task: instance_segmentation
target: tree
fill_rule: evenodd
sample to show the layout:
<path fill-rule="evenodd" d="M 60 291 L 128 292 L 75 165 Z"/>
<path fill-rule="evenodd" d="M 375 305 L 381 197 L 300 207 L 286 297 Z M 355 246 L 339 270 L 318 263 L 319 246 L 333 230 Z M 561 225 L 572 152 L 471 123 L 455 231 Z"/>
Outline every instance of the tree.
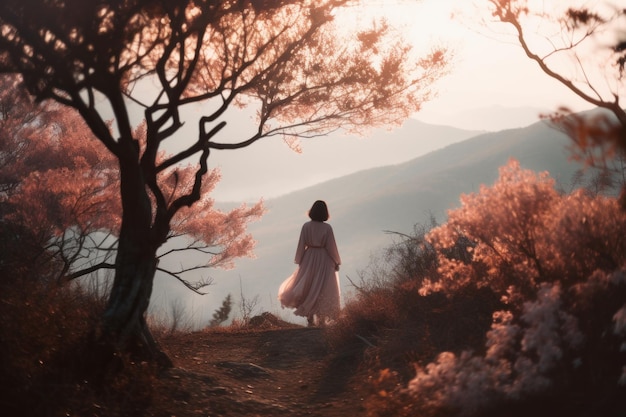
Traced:
<path fill-rule="evenodd" d="M 441 49 L 412 62 L 408 46 L 394 38 L 391 28 L 383 23 L 359 32 L 344 41 L 333 28 L 333 16 L 350 1 L 212 0 L 131 0 L 125 1 L 65 0 L 4 0 L 0 6 L 0 72 L 20 73 L 29 92 L 41 100 L 51 99 L 77 110 L 96 137 L 117 160 L 120 179 L 121 219 L 113 285 L 98 337 L 104 348 L 132 350 L 150 358 L 158 353 L 144 319 L 158 262 L 157 251 L 167 239 L 177 218 L 185 221 L 192 236 L 202 242 L 212 226 L 201 228 L 190 214 L 204 208 L 196 204 L 207 190 L 208 157 L 212 150 L 239 149 L 271 136 L 282 136 L 287 142 L 323 134 L 341 128 L 358 133 L 371 126 L 398 123 L 417 110 L 429 96 L 431 83 L 445 72 L 447 56 Z M 224 129 L 226 111 L 235 106 L 256 106 L 258 119 L 253 133 L 241 139 L 218 141 L 218 134 Z M 179 138 L 185 109 L 203 103 L 191 142 Z M 137 136 L 130 111 L 136 105 L 143 111 L 145 140 Z M 182 163 L 191 163 L 193 171 L 191 178 L 182 175 Z M 114 125 L 107 124 L 102 107 L 114 114 Z M 167 144 L 176 146 L 175 153 L 165 156 L 161 152 Z"/>
<path fill-rule="evenodd" d="M 0 242 L 4 249 L 0 255 L 0 272 L 17 278 L 23 286 L 26 280 L 36 280 L 40 283 L 63 283 L 65 278 L 77 278 L 97 269 L 113 266 L 108 261 L 115 256 L 120 223 L 119 177 L 114 157 L 94 137 L 76 112 L 50 100 L 37 103 L 17 83 L 17 77 L 0 76 L 0 105 L 2 112 L 0 123 L 0 219 L 3 233 Z M 160 266 L 159 270 L 180 281 L 189 288 L 197 292 L 209 281 L 191 282 L 185 279 L 185 273 L 208 267 L 230 266 L 234 258 L 250 255 L 253 241 L 244 228 L 249 221 L 260 215 L 263 206 L 259 203 L 250 208 L 241 207 L 225 213 L 215 209 L 207 191 L 198 203 L 203 209 L 194 216 L 175 216 L 168 240 L 179 240 L 157 254 L 159 260 L 186 250 L 207 251 L 205 263 L 184 266 L 178 271 L 167 270 Z M 201 225 L 205 228 L 203 241 L 181 241 L 181 237 Z M 179 169 L 179 187 L 188 186 L 188 178 L 194 176 L 189 167 Z M 205 180 L 205 186 L 212 188 L 220 179 L 219 173 L 213 169 Z M 144 135 L 140 128 L 134 133 L 141 139 Z"/>
<path fill-rule="evenodd" d="M 221 307 L 214 312 L 211 320 L 209 324 L 210 327 L 216 327 L 227 320 L 229 316 L 232 309 L 232 298 L 231 294 L 228 294 L 222 303 Z"/>
<path fill-rule="evenodd" d="M 110 217 L 116 209 L 118 198 L 113 189 L 117 181 L 114 159 L 89 135 L 88 130 L 78 115 L 51 101 L 36 103 L 18 83 L 19 78 L 3 75 L 0 79 L 0 106 L 2 110 L 0 122 L 0 218 L 2 222 L 4 243 L 8 250 L 2 251 L 2 268 L 13 276 L 54 282 L 66 275 L 73 263 L 92 254 L 89 243 L 97 246 L 93 232 L 118 225 Z M 28 269 L 28 274 L 16 273 Z"/>
<path fill-rule="evenodd" d="M 575 114 L 565 106 L 551 116 L 552 120 L 567 132 L 574 142 L 576 157 L 591 165 L 607 168 L 606 159 L 613 157 L 616 152 L 624 155 L 626 151 L 626 113 L 621 102 L 624 97 L 626 74 L 626 39 L 623 32 L 626 27 L 626 9 L 613 2 L 597 5 L 595 11 L 583 4 L 561 4 L 560 8 L 543 5 L 541 9 L 525 0 L 488 0 L 490 11 L 496 22 L 503 23 L 513 28 L 513 34 L 528 58 L 536 62 L 543 72 L 563 85 L 583 100 L 606 111 L 589 117 Z M 622 186 L 621 204 L 626 210 L 626 186 Z"/>

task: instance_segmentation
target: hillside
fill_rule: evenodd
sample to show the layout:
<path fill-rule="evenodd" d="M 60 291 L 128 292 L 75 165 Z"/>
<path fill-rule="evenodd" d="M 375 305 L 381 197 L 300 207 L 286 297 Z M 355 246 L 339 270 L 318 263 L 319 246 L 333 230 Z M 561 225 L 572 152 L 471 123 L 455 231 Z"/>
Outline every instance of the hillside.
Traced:
<path fill-rule="evenodd" d="M 461 142 L 482 132 L 465 130 L 443 125 L 432 125 L 409 118 L 399 127 L 392 130 L 376 129 L 370 132 L 364 137 L 346 134 L 340 131 L 324 136 L 308 138 L 300 141 L 301 153 L 294 152 L 278 137 L 265 138 L 252 146 L 235 151 L 219 151 L 211 153 L 210 166 L 219 168 L 223 177 L 211 195 L 218 201 L 241 201 L 246 199 L 255 200 L 259 198 L 274 198 L 330 180 L 348 175 L 367 169 L 403 163 L 451 144 Z M 238 129 L 238 124 L 234 123 L 229 132 L 234 137 L 240 137 L 245 134 Z"/>
<path fill-rule="evenodd" d="M 580 165 L 568 161 L 568 137 L 540 121 L 528 127 L 479 135 L 401 164 L 370 169 L 336 179 L 277 198 L 265 201 L 268 211 L 262 220 L 251 225 L 249 230 L 257 241 L 256 258 L 240 260 L 233 271 L 210 271 L 214 282 L 207 295 L 200 297 L 190 294 L 177 283 L 171 284 L 159 278 L 155 290 L 155 301 L 162 304 L 173 297 L 185 297 L 185 305 L 190 306 L 195 320 L 201 323 L 206 321 L 228 293 L 239 295 L 241 291 L 248 300 L 257 297 L 257 310 L 281 314 L 280 308 L 275 301 L 277 287 L 292 271 L 295 246 L 302 223 L 308 220 L 305 214 L 314 200 L 323 199 L 327 201 L 343 261 L 341 274 L 344 296 L 350 296 L 350 286 L 346 276 L 353 280 L 358 279 L 358 272 L 366 268 L 372 255 L 392 242 L 393 237 L 384 231 L 410 232 L 414 224 L 428 222 L 430 214 L 443 221 L 448 209 L 458 206 L 460 194 L 478 191 L 481 184 L 491 184 L 498 177 L 498 170 L 510 157 L 518 159 L 523 167 L 538 171 L 548 170 L 564 189 L 570 189 L 570 179 Z M 294 319 L 287 311 L 283 318 Z"/>

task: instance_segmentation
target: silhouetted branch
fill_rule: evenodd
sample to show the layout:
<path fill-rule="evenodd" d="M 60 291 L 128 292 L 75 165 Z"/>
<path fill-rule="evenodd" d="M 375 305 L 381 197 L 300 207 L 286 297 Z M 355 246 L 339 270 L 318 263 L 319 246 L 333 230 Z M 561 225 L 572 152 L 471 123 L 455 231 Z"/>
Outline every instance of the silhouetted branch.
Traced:
<path fill-rule="evenodd" d="M 104 262 L 99 264 L 98 264 L 82 270 L 67 275 L 67 280 L 73 280 L 100 270 L 105 269 L 115 269 L 116 265 L 114 264 Z"/>
<path fill-rule="evenodd" d="M 205 295 L 205 293 L 199 290 L 212 284 L 212 279 L 208 278 L 194 283 L 188 281 L 184 279 L 179 275 L 183 272 L 201 268 L 197 267 L 188 269 L 176 272 L 172 272 L 168 270 L 161 268 L 157 268 L 157 270 L 170 276 L 176 279 L 182 283 L 186 287 L 195 293 L 201 295 Z"/>

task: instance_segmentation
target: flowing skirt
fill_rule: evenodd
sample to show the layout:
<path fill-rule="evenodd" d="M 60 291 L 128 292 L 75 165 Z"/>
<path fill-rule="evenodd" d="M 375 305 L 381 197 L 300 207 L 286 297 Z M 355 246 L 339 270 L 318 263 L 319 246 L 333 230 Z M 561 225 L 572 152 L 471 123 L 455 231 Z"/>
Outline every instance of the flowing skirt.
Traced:
<path fill-rule="evenodd" d="M 333 261 L 323 248 L 309 248 L 305 253 L 301 262 L 292 275 L 281 284 L 278 295 L 282 307 L 295 308 L 295 315 L 307 317 L 314 315 L 322 316 L 334 319 L 338 316 L 340 309 L 340 296 L 339 277 Z"/>

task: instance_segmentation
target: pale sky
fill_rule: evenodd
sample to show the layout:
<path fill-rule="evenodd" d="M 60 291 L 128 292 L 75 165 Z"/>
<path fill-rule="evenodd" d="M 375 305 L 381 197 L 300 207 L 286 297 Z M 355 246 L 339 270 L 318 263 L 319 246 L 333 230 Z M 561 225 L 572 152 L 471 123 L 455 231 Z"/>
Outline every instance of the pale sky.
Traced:
<path fill-rule="evenodd" d="M 537 66 L 526 57 L 520 47 L 507 38 L 494 39 L 495 35 L 477 21 L 478 8 L 485 1 L 459 0 L 389 0 L 385 1 L 371 0 L 372 4 L 384 4 L 379 10 L 400 27 L 405 26 L 412 43 L 418 48 L 422 45 L 428 46 L 438 42 L 448 45 L 455 50 L 454 64 L 450 74 L 438 83 L 439 96 L 434 100 L 425 104 L 417 118 L 424 121 L 438 123 L 451 120 L 448 115 L 478 108 L 495 106 L 514 107 L 532 107 L 553 109 L 565 103 L 578 111 L 590 108 L 588 104 L 575 96 L 567 89 L 545 75 Z M 542 3 L 572 5 L 572 0 L 549 0 Z"/>
<path fill-rule="evenodd" d="M 502 130 L 502 120 L 492 120 L 498 116 L 486 112 L 468 117 L 468 113 L 475 110 L 497 107 L 512 108 L 531 107 L 538 110 L 536 120 L 533 112 L 526 112 L 526 117 L 509 123 L 505 128 L 514 128 L 528 125 L 538 119 L 538 113 L 553 110 L 565 104 L 578 112 L 592 107 L 542 72 L 536 64 L 527 58 L 519 46 L 510 41 L 497 40 L 476 21 L 477 11 L 476 7 L 482 0 L 366 0 L 371 7 L 366 13 L 355 7 L 349 11 L 348 21 L 370 21 L 372 15 L 386 15 L 393 26 L 405 32 L 417 50 L 444 43 L 455 50 L 451 73 L 437 83 L 438 96 L 432 101 L 425 103 L 421 111 L 414 116 L 418 120 L 428 123 L 446 125 L 476 130 Z M 297 155 L 277 140 L 255 144 L 252 148 L 226 154 L 213 153 L 211 163 L 222 168 L 223 178 L 213 194 L 217 200 L 231 200 L 269 198 L 367 167 L 358 167 L 358 149 L 341 146 L 341 138 L 334 138 L 323 145 L 331 154 L 339 153 L 339 160 L 347 161 L 342 166 L 329 162 L 314 152 L 307 153 L 307 143 L 303 143 L 304 154 Z M 309 158 L 316 158 L 317 169 L 307 172 L 305 168 L 295 170 L 293 165 L 305 167 Z M 316 147 L 326 139 L 317 139 Z M 565 0 L 565 4 L 572 4 L 572 0 Z M 458 18 L 451 19 L 453 11 Z M 560 0 L 552 0 L 551 6 Z M 395 146 L 390 140 L 388 146 Z"/>

